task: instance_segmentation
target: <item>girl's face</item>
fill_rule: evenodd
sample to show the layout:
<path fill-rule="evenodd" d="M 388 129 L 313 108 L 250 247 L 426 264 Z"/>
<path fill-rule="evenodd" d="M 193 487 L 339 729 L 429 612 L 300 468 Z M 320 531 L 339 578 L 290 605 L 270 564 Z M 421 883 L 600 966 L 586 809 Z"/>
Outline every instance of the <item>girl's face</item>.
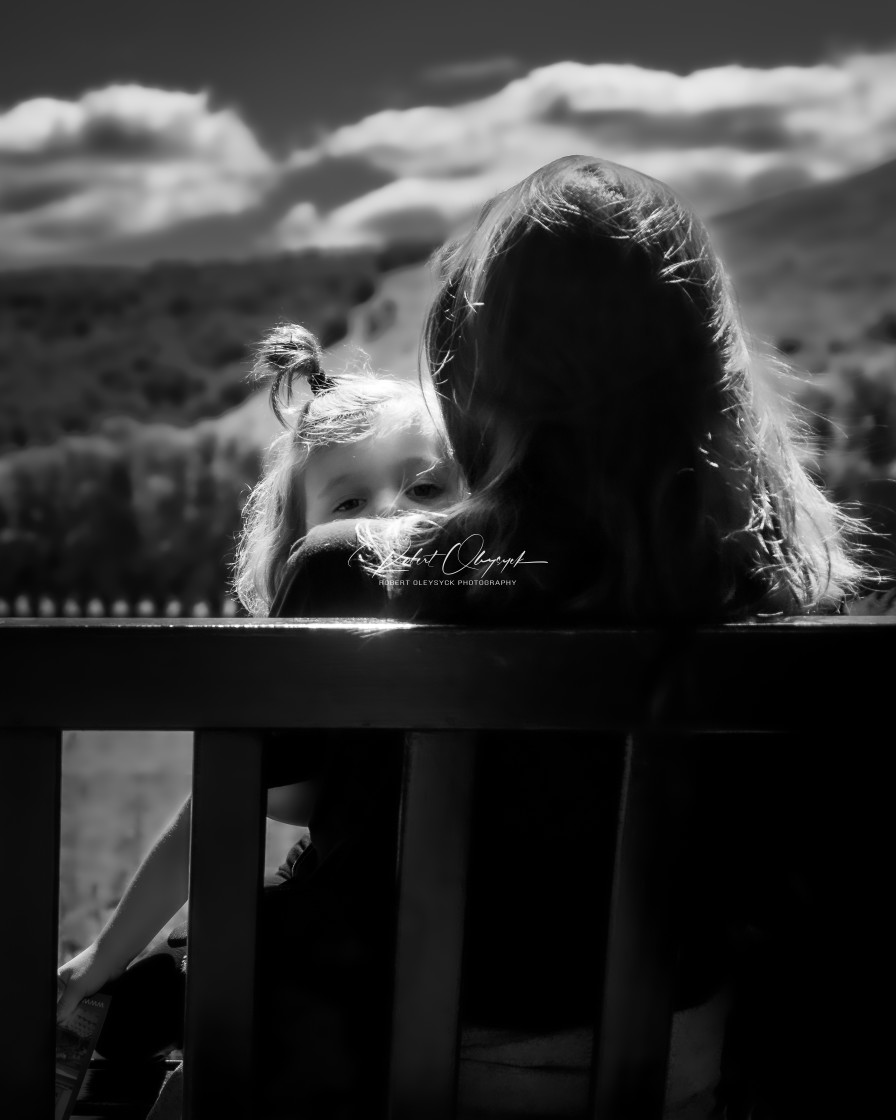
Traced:
<path fill-rule="evenodd" d="M 308 462 L 304 476 L 306 531 L 323 524 L 344 519 L 385 517 L 401 513 L 439 511 L 460 499 L 461 493 L 456 468 L 442 456 L 434 433 L 411 428 L 384 436 L 375 434 L 355 443 L 334 445 L 314 452 Z"/>

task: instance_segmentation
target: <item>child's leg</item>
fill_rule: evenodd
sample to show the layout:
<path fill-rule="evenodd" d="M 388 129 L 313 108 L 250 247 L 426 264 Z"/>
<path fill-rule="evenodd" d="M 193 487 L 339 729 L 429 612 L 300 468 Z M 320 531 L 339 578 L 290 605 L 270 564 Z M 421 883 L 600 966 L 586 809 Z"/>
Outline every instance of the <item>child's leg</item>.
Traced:
<path fill-rule="evenodd" d="M 124 974 L 105 987 L 113 997 L 97 1044 L 97 1052 L 109 1060 L 142 1061 L 163 1055 L 182 1046 L 185 990 L 185 978 L 182 967 L 182 954 L 161 951 L 149 955 L 130 967 Z"/>

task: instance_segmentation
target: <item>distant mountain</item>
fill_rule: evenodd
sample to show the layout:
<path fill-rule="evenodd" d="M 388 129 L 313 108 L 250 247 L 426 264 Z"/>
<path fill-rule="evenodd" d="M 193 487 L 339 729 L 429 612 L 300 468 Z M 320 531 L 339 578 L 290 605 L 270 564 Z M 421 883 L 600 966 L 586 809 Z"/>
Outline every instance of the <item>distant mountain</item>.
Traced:
<path fill-rule="evenodd" d="M 745 320 L 752 332 L 788 349 L 808 347 L 825 353 L 832 342 L 854 349 L 887 312 L 896 313 L 896 161 L 835 183 L 790 191 L 716 218 L 711 223 L 712 234 L 731 273 Z M 348 336 L 330 353 L 333 366 L 348 359 L 353 346 L 365 350 L 374 368 L 414 377 L 424 317 L 435 287 L 430 266 L 425 263 L 383 273 L 370 300 L 350 312 Z M 271 439 L 277 430 L 264 400 L 252 398 L 219 420 L 226 432 L 249 441 Z"/>
<path fill-rule="evenodd" d="M 848 346 L 858 345 L 887 312 L 896 313 L 896 165 L 896 161 L 838 182 L 790 191 L 712 220 L 711 230 L 732 276 L 748 327 L 776 342 L 796 341 L 825 345 L 836 340 Z M 428 263 L 383 274 L 372 300 L 352 312 L 349 342 L 365 348 L 376 367 L 393 370 L 416 369 L 416 358 L 424 316 L 435 288 Z"/>
<path fill-rule="evenodd" d="M 896 314 L 896 160 L 840 181 L 791 191 L 717 218 L 711 225 L 730 268 L 749 324 L 775 342 L 780 340 L 855 343 L 888 312 Z"/>
<path fill-rule="evenodd" d="M 0 272 L 0 453 L 20 447 L 51 443 L 65 434 L 96 432 L 108 417 L 123 416 L 144 422 L 168 422 L 179 426 L 217 415 L 246 398 L 251 390 L 246 380 L 253 345 L 265 330 L 281 319 L 298 321 L 315 331 L 327 347 L 346 337 L 351 309 L 377 292 L 382 270 L 427 255 L 430 246 L 406 245 L 384 250 L 310 250 L 255 259 L 159 263 L 143 268 L 106 265 Z M 374 328 L 366 320 L 358 332 L 363 340 Z"/>

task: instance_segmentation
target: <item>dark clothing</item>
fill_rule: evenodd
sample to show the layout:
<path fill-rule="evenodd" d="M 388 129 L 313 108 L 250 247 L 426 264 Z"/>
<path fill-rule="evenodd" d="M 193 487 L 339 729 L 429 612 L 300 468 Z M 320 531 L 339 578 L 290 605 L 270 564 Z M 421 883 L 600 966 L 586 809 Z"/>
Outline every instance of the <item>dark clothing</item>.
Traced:
<path fill-rule="evenodd" d="M 98 1053 L 107 1059 L 129 1063 L 138 1063 L 166 1055 L 173 1049 L 183 1047 L 185 980 L 182 966 L 183 953 L 155 952 L 135 963 L 119 977 L 104 986 L 112 997 L 96 1047 Z"/>
<path fill-rule="evenodd" d="M 384 854 L 394 851 L 394 811 L 387 802 L 383 807 L 383 827 L 371 826 L 367 838 L 351 837 L 322 859 L 312 843 L 294 864 L 290 878 L 278 886 L 264 888 L 259 935 L 256 1014 L 259 1091 L 264 1117 L 312 1117 L 322 1120 L 368 1115 L 374 1102 L 384 1099 L 394 912 L 394 862 Z M 390 759 L 381 760 L 388 771 Z"/>
<path fill-rule="evenodd" d="M 779 1120 L 823 1115 L 837 1102 L 841 1115 L 866 1114 L 867 1069 L 884 1067 L 871 1012 L 883 969 L 879 932 L 887 927 L 881 903 L 884 878 L 883 787 L 846 755 L 839 737 L 713 735 L 677 743 L 679 781 L 669 791 L 679 832 L 672 890 L 679 947 L 676 1005 L 697 1005 L 724 981 L 733 987 L 734 1001 L 726 1043 L 723 1092 L 731 1120 L 750 1115 Z M 475 805 L 465 957 L 465 1014 L 471 1022 L 537 1028 L 588 1022 L 599 994 L 602 945 L 621 743 L 609 736 L 483 734 Z M 350 522 L 315 529 L 291 562 L 276 601 L 279 616 L 358 616 L 476 624 L 462 587 L 388 590 L 358 562 L 355 528 Z M 535 601 L 532 610 L 502 617 L 503 625 L 548 621 Z M 761 703 L 761 665 L 756 681 L 745 681 L 745 702 Z M 794 697 L 794 702 L 825 703 L 821 697 Z"/>
<path fill-rule="evenodd" d="M 354 521 L 343 521 L 320 526 L 312 531 L 291 558 L 270 609 L 270 617 L 348 618 L 394 618 L 394 612 L 381 582 L 368 574 L 355 554 L 358 550 Z"/>
<path fill-rule="evenodd" d="M 599 1002 L 624 741 L 621 736 L 563 732 L 543 733 L 491 732 L 481 735 L 478 754 L 468 890 L 464 974 L 465 1015 L 477 1024 L 550 1030 L 592 1022 Z M 349 603 L 357 616 L 451 622 L 468 613 L 464 584 L 445 582 L 417 590 L 412 583 L 391 591 L 363 567 L 352 521 L 316 528 L 293 558 L 274 604 L 278 614 L 301 617 L 343 615 L 340 604 Z M 705 858 L 688 857 L 687 921 L 700 929 L 701 951 L 691 953 L 691 963 L 679 985 L 678 1006 L 691 1005 L 711 995 L 722 973 L 724 927 L 707 915 L 702 889 L 715 875 L 715 868 L 705 866 L 713 849 L 703 845 Z"/>

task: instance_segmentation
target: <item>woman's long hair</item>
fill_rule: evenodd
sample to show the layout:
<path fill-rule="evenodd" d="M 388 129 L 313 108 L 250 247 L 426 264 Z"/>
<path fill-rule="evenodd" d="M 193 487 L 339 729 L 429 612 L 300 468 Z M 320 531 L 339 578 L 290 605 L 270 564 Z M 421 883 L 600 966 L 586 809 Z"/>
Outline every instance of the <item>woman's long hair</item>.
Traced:
<path fill-rule="evenodd" d="M 846 542 L 852 523 L 813 483 L 802 464 L 801 439 L 769 379 L 768 363 L 750 351 L 726 275 L 703 225 L 665 183 L 597 158 L 570 156 L 547 165 L 485 205 L 470 233 L 438 253 L 439 286 L 426 323 L 423 349 L 442 401 L 447 433 L 472 494 L 436 528 L 421 526 L 415 536 L 440 549 L 480 532 L 488 555 L 548 560 L 547 564 L 514 568 L 515 589 L 472 584 L 467 594 L 490 615 L 499 599 L 511 613 L 521 597 L 553 614 L 571 612 L 609 619 L 731 618 L 832 609 L 865 573 Z M 389 570 L 397 541 L 371 535 L 381 570 Z"/>

